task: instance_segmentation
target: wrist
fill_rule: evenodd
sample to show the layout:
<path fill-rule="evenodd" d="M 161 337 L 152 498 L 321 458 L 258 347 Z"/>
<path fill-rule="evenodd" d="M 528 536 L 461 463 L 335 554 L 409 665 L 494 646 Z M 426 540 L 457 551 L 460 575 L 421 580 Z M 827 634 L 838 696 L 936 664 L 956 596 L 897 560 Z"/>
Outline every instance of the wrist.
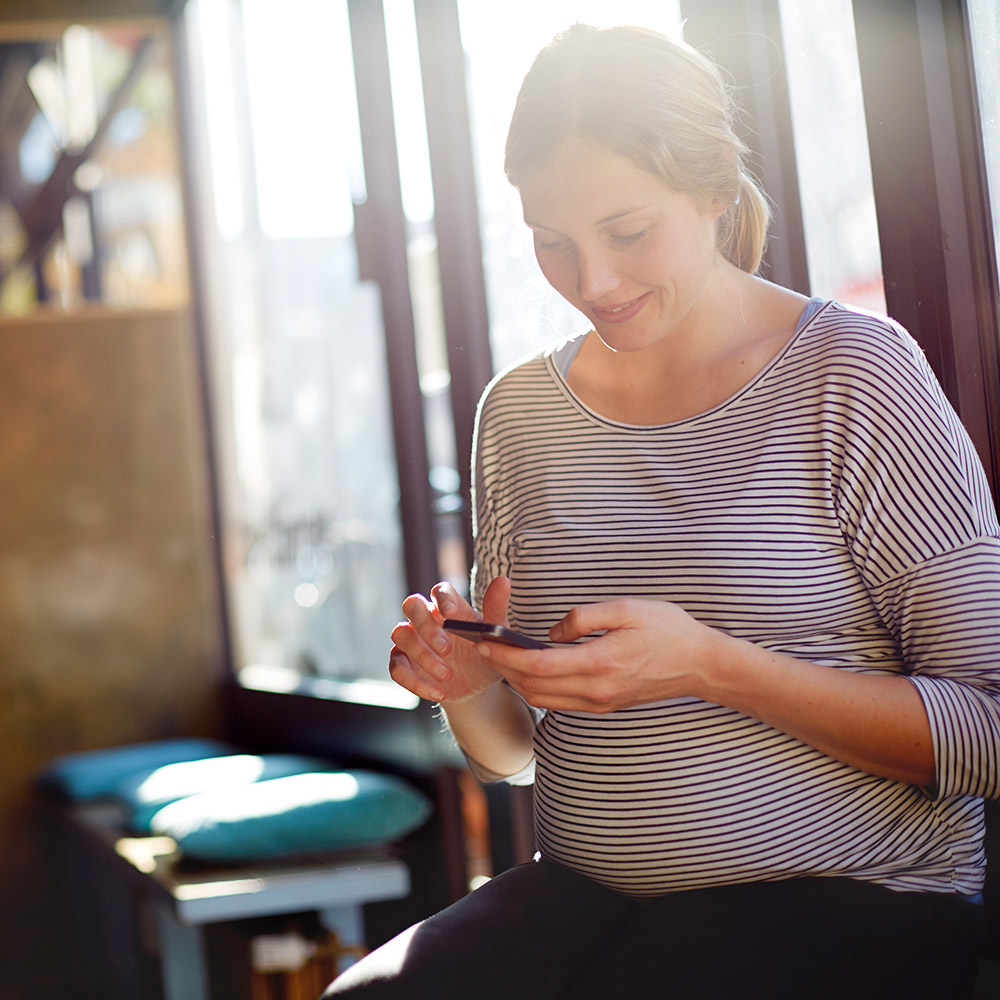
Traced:
<path fill-rule="evenodd" d="M 489 683 L 484 687 L 469 691 L 463 695 L 447 697 L 439 702 L 446 711 L 453 708 L 463 711 L 477 712 L 482 708 L 491 704 L 496 695 L 502 677 L 497 674 L 497 679 Z"/>
<path fill-rule="evenodd" d="M 747 665 L 756 647 L 748 641 L 734 637 L 717 629 L 707 628 L 704 643 L 696 660 L 698 665 L 695 695 L 702 700 L 735 708 L 740 707 L 735 703 L 744 701 L 747 691 Z"/>

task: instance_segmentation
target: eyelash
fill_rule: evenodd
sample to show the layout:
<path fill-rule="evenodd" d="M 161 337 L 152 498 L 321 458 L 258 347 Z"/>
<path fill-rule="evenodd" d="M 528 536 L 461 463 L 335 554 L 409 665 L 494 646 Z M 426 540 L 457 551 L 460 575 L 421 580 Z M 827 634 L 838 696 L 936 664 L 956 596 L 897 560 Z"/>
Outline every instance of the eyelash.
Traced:
<path fill-rule="evenodd" d="M 641 242 L 647 236 L 647 230 L 643 229 L 635 233 L 616 235 L 610 237 L 613 242 L 623 247 L 628 247 L 633 246 Z M 537 243 L 538 249 L 544 251 L 554 251 L 563 247 L 566 241 L 546 242 L 538 238 Z"/>
<path fill-rule="evenodd" d="M 632 246 L 642 241 L 648 235 L 645 229 L 635 233 L 618 235 L 614 235 L 611 237 L 614 242 L 622 246 Z"/>

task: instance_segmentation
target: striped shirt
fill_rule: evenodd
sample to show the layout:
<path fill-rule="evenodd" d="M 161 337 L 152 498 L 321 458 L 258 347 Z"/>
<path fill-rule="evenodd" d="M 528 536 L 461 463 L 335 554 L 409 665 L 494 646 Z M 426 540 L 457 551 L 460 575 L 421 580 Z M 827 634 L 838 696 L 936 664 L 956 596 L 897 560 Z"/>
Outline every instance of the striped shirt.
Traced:
<path fill-rule="evenodd" d="M 551 350 L 507 370 L 493 380 L 480 405 L 474 466 L 476 533 L 475 601 L 480 605 L 487 582 L 501 573 L 512 580 L 511 625 L 539 638 L 573 606 L 628 596 L 676 603 L 701 622 L 770 649 L 836 669 L 905 676 L 916 686 L 930 718 L 938 779 L 932 791 L 862 772 L 760 721 L 696 698 L 678 698 L 603 714 L 555 711 L 539 713 L 533 765 L 537 840 L 541 854 L 626 894 L 644 896 L 710 885 L 811 875 L 846 875 L 900 889 L 977 893 L 984 880 L 982 797 L 1000 797 L 1000 530 L 982 469 L 965 433 L 912 337 L 891 321 L 831 302 L 818 305 L 778 356 L 730 399 L 704 413 L 662 426 L 631 426 L 603 418 L 573 396 Z"/>

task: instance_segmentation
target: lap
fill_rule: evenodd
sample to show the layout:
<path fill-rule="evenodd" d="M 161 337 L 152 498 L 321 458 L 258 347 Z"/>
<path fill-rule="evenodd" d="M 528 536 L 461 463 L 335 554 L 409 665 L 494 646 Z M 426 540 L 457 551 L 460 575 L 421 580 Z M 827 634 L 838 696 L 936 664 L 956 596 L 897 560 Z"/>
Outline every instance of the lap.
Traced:
<path fill-rule="evenodd" d="M 896 995 L 933 1000 L 962 996 L 963 973 L 974 973 L 978 907 L 939 894 L 894 892 L 873 884 L 845 878 L 821 878 L 738 885 L 671 894 L 648 902 L 635 902 L 557 865 L 534 861 L 504 873 L 445 910 L 402 934 L 338 977 L 325 997 L 351 996 L 359 1000 L 448 1000 L 471 997 L 475 1000 L 600 1000 L 617 995 L 635 998 L 729 998 L 733 996 L 823 1000 L 855 1000 Z"/>
<path fill-rule="evenodd" d="M 875 884 L 848 878 L 816 878 L 764 883 L 751 883 L 668 895 L 648 904 L 607 946 L 563 995 L 565 1000 L 596 1000 L 617 995 L 639 997 L 757 998 L 775 1000 L 880 1000 L 888 996 L 905 996 L 910 1000 L 944 1000 L 968 996 L 975 976 L 981 908 L 944 894 L 896 892 Z"/>
<path fill-rule="evenodd" d="M 347 995 L 373 1000 L 446 1000 L 471 997 L 480 1000 L 529 1000 L 533 997 L 556 998 L 586 965 L 639 909 L 635 902 L 557 865 L 532 861 L 504 872 L 438 914 L 407 930 L 340 975 L 324 997 Z"/>

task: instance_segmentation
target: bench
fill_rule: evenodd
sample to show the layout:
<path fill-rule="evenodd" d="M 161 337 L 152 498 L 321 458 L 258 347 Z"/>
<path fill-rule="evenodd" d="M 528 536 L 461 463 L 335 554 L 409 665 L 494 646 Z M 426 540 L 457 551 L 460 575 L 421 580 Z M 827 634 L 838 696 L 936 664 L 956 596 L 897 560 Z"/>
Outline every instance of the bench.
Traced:
<path fill-rule="evenodd" d="M 405 897 L 409 891 L 409 872 L 404 863 L 382 852 L 359 852 L 294 863 L 257 863 L 217 868 L 185 864 L 170 837 L 123 837 L 120 808 L 108 803 L 53 804 L 71 880 L 81 979 L 88 988 L 84 994 L 106 1000 L 131 1000 L 149 995 L 143 986 L 151 971 L 144 967 L 142 937 L 152 935 L 158 960 L 158 976 L 164 1000 L 210 1000 L 209 962 L 204 931 L 210 925 L 256 917 L 314 912 L 324 928 L 334 935 L 345 951 L 364 951 L 363 904 Z"/>

